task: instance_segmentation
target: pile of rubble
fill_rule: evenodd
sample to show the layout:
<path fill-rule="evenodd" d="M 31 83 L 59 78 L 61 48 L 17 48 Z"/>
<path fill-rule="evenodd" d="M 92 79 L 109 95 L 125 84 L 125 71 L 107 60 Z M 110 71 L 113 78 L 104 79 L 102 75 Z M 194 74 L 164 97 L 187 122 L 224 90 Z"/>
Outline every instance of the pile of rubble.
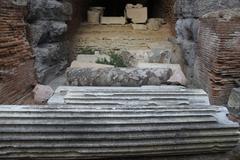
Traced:
<path fill-rule="evenodd" d="M 138 30 L 149 30 L 158 31 L 162 25 L 167 23 L 161 18 L 152 18 L 148 19 L 148 8 L 143 6 L 142 4 L 137 4 L 135 5 L 131 4 L 127 4 L 124 11 L 124 16 L 116 17 L 110 17 L 104 16 L 104 12 L 105 8 L 103 7 L 90 7 L 88 11 L 88 23 L 91 24 L 105 24 L 109 25 L 112 24 L 123 25 L 130 21 L 132 24 L 133 29 Z"/>

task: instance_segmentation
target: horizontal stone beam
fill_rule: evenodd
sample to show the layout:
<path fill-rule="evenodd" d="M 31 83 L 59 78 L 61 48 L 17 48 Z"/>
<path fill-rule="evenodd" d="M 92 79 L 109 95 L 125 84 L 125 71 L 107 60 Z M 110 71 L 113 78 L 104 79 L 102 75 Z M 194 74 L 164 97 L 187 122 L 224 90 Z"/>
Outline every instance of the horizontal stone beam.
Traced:
<path fill-rule="evenodd" d="M 184 87 L 178 86 L 171 86 L 173 85 L 166 86 L 153 86 L 131 87 L 80 87 L 62 86 L 58 88 L 48 102 L 48 104 L 72 104 L 83 105 L 87 103 L 96 106 L 101 104 L 104 105 L 110 104 L 119 105 L 124 105 L 122 106 L 131 105 L 131 107 L 136 105 L 151 106 L 156 106 L 156 107 L 164 105 L 210 105 L 209 100 L 207 93 L 200 89 L 188 89 Z"/>
<path fill-rule="evenodd" d="M 206 106 L 164 106 L 157 108 L 142 108 L 141 106 L 133 108 L 129 107 L 119 107 L 115 105 L 92 107 L 88 105 L 83 106 L 57 105 L 51 105 L 47 106 L 0 106 L 0 159 L 22 159 L 26 160 L 31 159 L 84 159 L 103 158 L 158 155 L 159 156 L 175 155 L 198 154 L 206 153 L 225 152 L 231 150 L 237 145 L 239 136 L 238 129 L 239 125 L 230 121 L 226 116 L 227 111 L 224 107 Z"/>
<path fill-rule="evenodd" d="M 172 74 L 172 70 L 169 68 L 97 68 L 99 69 L 91 68 L 69 68 L 66 72 L 67 81 L 69 85 L 74 86 L 132 86 L 153 85 L 160 85 L 166 83 L 170 78 Z"/>

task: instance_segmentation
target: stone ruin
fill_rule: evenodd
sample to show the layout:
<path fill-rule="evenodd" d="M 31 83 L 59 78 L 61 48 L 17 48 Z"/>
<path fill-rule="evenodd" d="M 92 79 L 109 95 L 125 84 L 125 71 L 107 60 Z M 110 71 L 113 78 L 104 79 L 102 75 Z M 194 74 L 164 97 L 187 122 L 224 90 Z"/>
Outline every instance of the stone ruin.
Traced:
<path fill-rule="evenodd" d="M 239 160 L 239 145 L 240 99 L 239 84 L 240 78 L 239 39 L 240 27 L 239 12 L 240 2 L 236 0 L 196 0 L 144 1 L 129 2 L 116 9 L 122 13 L 109 15 L 107 6 L 101 5 L 94 6 L 87 0 L 0 0 L 0 105 L 0 159 L 72 159 L 115 158 L 149 156 L 168 156 L 163 158 L 167 160 L 178 157 L 182 159 L 217 159 L 221 160 L 230 159 Z M 137 49 L 118 50 L 118 54 L 128 64 L 125 68 L 117 67 L 112 64 L 95 64 L 99 57 L 107 61 L 111 61 L 111 55 L 102 55 L 100 51 L 93 50 L 97 38 L 103 39 L 104 48 L 115 46 L 122 48 L 138 43 Z M 94 38 L 84 42 L 93 48 L 85 48 L 84 52 L 89 52 L 93 55 L 75 55 L 73 41 L 80 41 L 87 34 L 97 34 Z M 48 86 L 36 85 L 37 83 L 46 84 L 65 72 L 64 83 L 52 81 L 58 86 L 55 92 Z M 99 31 L 109 33 L 108 29 L 112 32 L 116 31 L 125 41 L 123 43 L 113 36 L 103 38 L 97 35 Z M 142 49 L 139 45 L 144 45 L 148 50 Z M 31 105 L 45 103 L 47 106 Z M 133 33 L 138 33 L 136 40 Z M 164 37 L 158 37 L 160 32 Z M 126 39 L 123 34 L 131 38 Z M 98 3 L 105 4 L 104 0 Z M 213 105 L 225 105 L 220 107 Z M 77 39 L 78 33 L 81 38 Z"/>
<path fill-rule="evenodd" d="M 133 29 L 136 30 L 148 30 L 146 29 L 158 31 L 156 30 L 159 30 L 161 25 L 167 23 L 161 18 L 149 18 L 148 13 L 148 7 L 144 7 L 143 5 L 138 3 L 139 4 L 133 5 L 135 4 L 126 4 L 124 11 L 121 11 L 125 14 L 123 15 L 118 17 L 110 16 L 104 16 L 105 7 L 90 7 L 88 11 L 87 12 L 88 15 L 87 20 L 89 24 L 95 24 L 114 25 L 112 24 L 119 25 L 124 25 L 129 21 L 131 21 Z"/>
<path fill-rule="evenodd" d="M 15 3 L 10 3 L 10 1 L 2 0 L 0 8 L 0 40 L 1 38 L 0 47 L 0 104 L 10 104 L 14 103 L 23 97 L 32 90 L 34 85 L 36 84 L 36 80 L 34 74 L 35 73 L 34 68 L 34 60 L 32 51 L 29 43 L 26 38 L 27 34 L 26 28 L 26 24 L 23 20 L 24 15 L 26 10 L 25 6 L 16 6 Z"/>

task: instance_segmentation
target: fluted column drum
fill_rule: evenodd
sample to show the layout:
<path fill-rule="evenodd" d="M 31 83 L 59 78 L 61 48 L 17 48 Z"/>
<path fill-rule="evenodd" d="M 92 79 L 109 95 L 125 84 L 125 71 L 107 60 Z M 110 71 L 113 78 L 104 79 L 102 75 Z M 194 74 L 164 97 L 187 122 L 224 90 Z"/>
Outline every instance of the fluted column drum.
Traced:
<path fill-rule="evenodd" d="M 21 158 L 26 159 L 84 159 L 137 156 L 165 155 L 174 155 L 197 154 L 229 151 L 237 145 L 239 136 L 238 129 L 238 124 L 229 121 L 226 115 L 227 111 L 225 108 L 212 106 L 162 106 L 150 108 L 142 106 L 129 107 L 107 106 L 90 106 L 50 105 L 48 106 L 0 106 L 0 159 L 17 159 Z"/>

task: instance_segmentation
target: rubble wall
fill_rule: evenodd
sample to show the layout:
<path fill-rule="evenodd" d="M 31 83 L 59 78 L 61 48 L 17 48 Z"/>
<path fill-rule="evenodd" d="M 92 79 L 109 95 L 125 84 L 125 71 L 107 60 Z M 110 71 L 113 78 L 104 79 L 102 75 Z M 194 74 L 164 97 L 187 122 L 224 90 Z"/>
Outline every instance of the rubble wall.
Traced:
<path fill-rule="evenodd" d="M 26 38 L 26 24 L 24 21 L 26 7 L 24 3 L 16 3 L 19 1 L 0 0 L 0 57 L 0 104 L 12 104 L 19 100 L 32 90 L 32 88 L 35 84 L 35 76 L 33 62 L 33 57 L 31 48 Z"/>
<path fill-rule="evenodd" d="M 65 33 L 67 32 L 68 28 L 67 22 L 71 20 L 72 12 L 72 4 L 65 0 L 57 1 L 59 0 L 29 0 L 28 5 L 28 16 L 27 20 L 29 24 L 29 40 L 31 44 L 35 58 L 35 66 L 37 78 L 38 82 L 44 84 L 49 82 L 64 71 L 68 64 L 68 55 L 67 42 L 65 38 Z"/>
<path fill-rule="evenodd" d="M 210 99 L 212 104 L 222 105 L 223 104 L 227 104 L 228 98 L 232 89 L 237 86 L 235 80 L 240 80 L 240 46 L 239 48 L 240 40 L 240 8 L 235 10 L 224 10 L 217 12 L 210 13 L 200 18 L 200 22 L 199 41 L 198 43 L 199 47 L 199 51 L 197 55 L 200 62 L 199 65 L 199 75 L 197 78 L 201 85 L 209 94 Z"/>

